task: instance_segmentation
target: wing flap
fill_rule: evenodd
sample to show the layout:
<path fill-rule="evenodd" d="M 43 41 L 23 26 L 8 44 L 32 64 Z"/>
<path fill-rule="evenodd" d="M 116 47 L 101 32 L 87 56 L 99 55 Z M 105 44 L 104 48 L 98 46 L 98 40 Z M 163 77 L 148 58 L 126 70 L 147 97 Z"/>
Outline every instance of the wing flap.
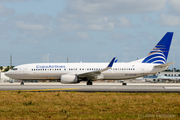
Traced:
<path fill-rule="evenodd" d="M 96 76 L 102 73 L 99 71 L 90 71 L 92 72 L 80 73 L 82 74 L 77 74 L 78 77 L 91 77 Z"/>

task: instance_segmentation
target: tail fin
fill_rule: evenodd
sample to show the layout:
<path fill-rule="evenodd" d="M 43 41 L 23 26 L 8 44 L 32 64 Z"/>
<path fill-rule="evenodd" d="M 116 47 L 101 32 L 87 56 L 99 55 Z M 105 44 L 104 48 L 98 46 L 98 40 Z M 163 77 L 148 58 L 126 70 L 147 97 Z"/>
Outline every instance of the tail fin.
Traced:
<path fill-rule="evenodd" d="M 142 63 L 146 63 L 161 64 L 165 64 L 167 60 L 170 47 L 172 38 L 173 36 L 173 32 L 167 32 L 164 36 L 159 42 L 151 51 L 148 55 L 142 62 Z"/>

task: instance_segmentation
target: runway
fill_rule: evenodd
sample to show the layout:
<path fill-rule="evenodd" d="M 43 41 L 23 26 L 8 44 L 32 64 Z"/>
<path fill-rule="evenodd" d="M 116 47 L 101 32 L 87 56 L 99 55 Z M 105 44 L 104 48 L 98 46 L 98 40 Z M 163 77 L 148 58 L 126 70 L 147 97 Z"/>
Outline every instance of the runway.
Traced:
<path fill-rule="evenodd" d="M 86 83 L 74 84 L 70 84 L 52 83 L 25 83 L 25 85 L 20 85 L 20 83 L 0 83 L 0 91 L 40 91 L 64 91 L 71 92 L 69 91 L 84 92 L 178 92 L 179 94 L 180 90 L 180 84 L 178 83 L 127 83 L 127 85 L 122 85 L 122 83 L 95 83 L 91 86 L 87 86 Z"/>

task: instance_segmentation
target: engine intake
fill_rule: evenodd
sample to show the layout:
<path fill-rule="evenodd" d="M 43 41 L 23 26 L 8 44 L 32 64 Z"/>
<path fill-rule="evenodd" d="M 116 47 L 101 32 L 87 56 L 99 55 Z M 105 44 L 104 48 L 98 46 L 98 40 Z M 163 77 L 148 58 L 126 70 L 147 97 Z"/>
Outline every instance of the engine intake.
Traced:
<path fill-rule="evenodd" d="M 67 74 L 69 75 L 62 75 L 61 78 L 61 83 L 69 84 L 78 83 L 79 83 L 77 76 L 75 75 Z"/>

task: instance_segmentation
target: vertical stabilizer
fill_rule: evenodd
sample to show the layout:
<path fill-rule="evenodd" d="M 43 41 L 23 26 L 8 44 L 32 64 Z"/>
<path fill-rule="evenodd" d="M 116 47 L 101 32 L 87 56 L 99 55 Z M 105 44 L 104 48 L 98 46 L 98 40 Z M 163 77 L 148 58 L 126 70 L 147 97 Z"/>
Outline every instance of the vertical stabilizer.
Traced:
<path fill-rule="evenodd" d="M 164 36 L 159 42 L 151 51 L 145 58 L 142 62 L 142 63 L 146 63 L 161 64 L 165 64 L 167 60 L 170 47 L 173 35 L 173 32 L 167 32 Z"/>

